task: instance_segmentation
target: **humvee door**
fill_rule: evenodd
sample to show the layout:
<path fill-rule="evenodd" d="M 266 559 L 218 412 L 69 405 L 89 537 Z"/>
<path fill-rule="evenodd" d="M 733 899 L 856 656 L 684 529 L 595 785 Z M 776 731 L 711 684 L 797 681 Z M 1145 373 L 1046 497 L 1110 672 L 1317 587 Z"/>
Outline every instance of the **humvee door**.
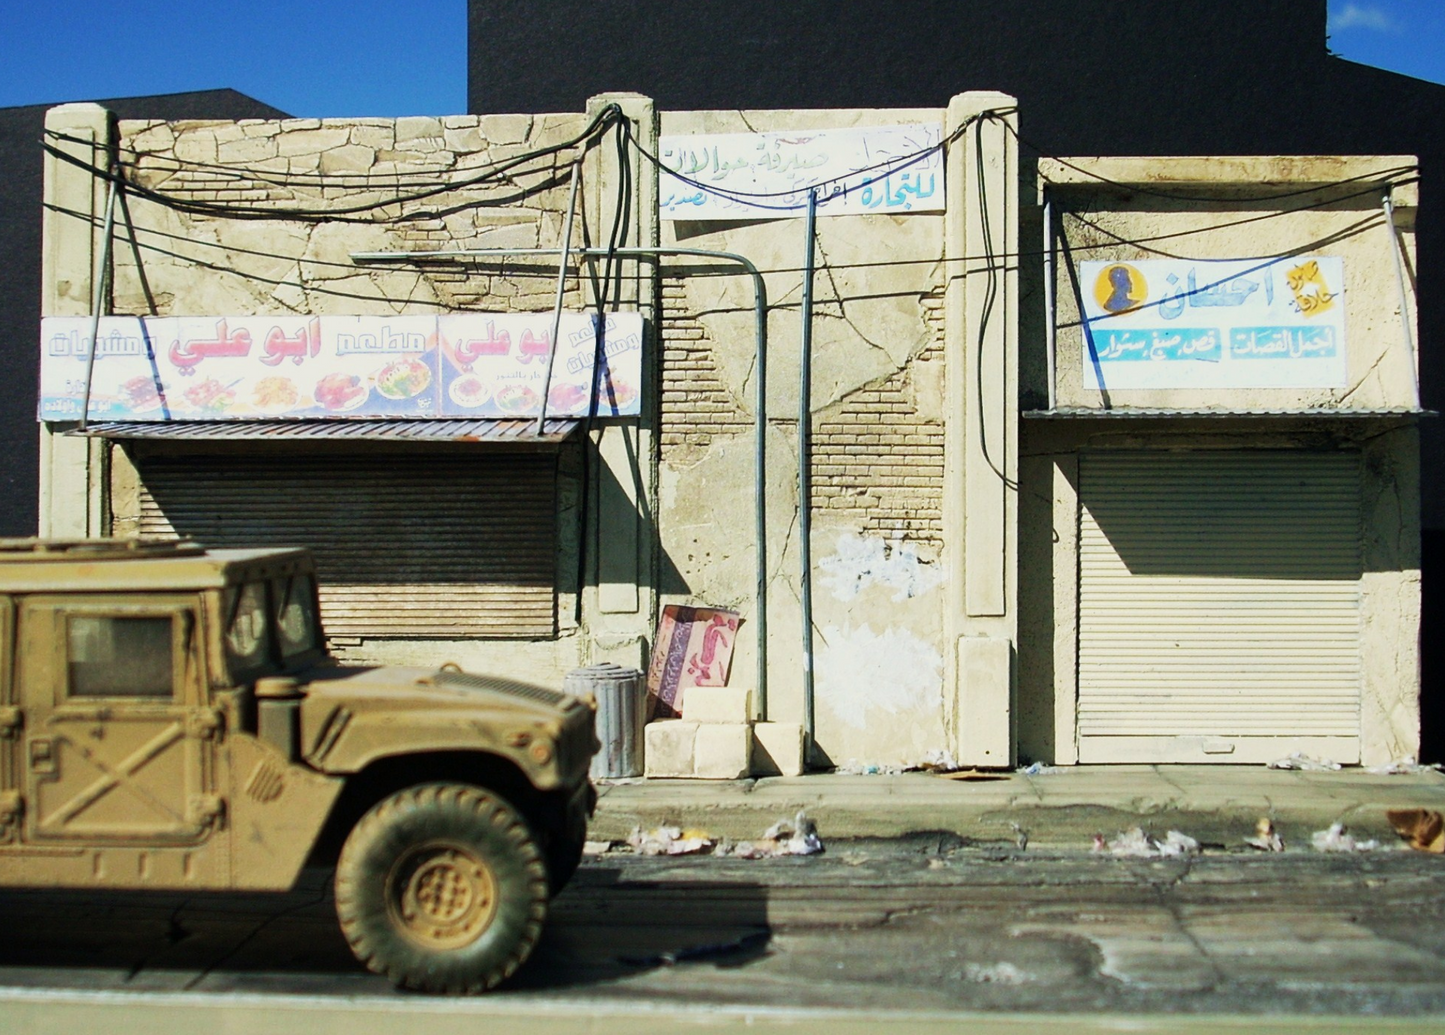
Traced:
<path fill-rule="evenodd" d="M 206 705 L 197 597 L 179 594 L 146 596 L 143 602 L 123 602 L 101 595 L 34 596 L 22 600 L 18 616 L 17 694 L 25 715 L 22 763 L 25 767 L 25 839 L 31 843 L 185 845 L 206 839 L 220 810 L 214 771 L 218 715 Z"/>

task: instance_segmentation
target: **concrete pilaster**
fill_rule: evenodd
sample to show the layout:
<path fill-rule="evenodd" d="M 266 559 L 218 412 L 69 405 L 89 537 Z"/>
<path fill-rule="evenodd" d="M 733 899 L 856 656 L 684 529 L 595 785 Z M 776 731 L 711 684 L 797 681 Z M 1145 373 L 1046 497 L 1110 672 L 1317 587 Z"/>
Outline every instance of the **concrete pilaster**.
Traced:
<path fill-rule="evenodd" d="M 945 298 L 947 387 L 946 476 L 944 518 L 950 585 L 947 618 L 949 715 L 957 760 L 970 765 L 1007 766 L 1013 765 L 1012 713 L 1017 620 L 1017 451 L 1018 431 L 1017 146 L 1006 124 L 1016 122 L 1014 97 L 978 91 L 955 96 L 948 107 L 946 133 L 966 127 L 948 153 L 949 207 L 945 239 L 949 273 Z"/>
<path fill-rule="evenodd" d="M 99 224 L 103 215 L 106 192 L 104 181 L 48 153 L 45 157 L 42 266 L 42 316 L 73 316 L 90 314 L 102 247 Z M 90 537 L 104 534 L 106 486 L 105 443 L 63 435 L 73 424 L 46 422 L 40 427 L 39 534 L 44 536 Z M 50 139 L 50 144 L 89 165 L 105 167 L 110 140 L 110 113 L 97 105 L 84 103 L 62 105 L 47 112 L 46 129 L 72 139 Z"/>
<path fill-rule="evenodd" d="M 657 429 L 656 262 L 625 258 L 614 264 L 615 275 L 608 289 L 608 310 L 637 308 L 647 320 L 641 393 L 644 408 L 636 420 L 610 421 L 593 432 L 591 447 L 594 451 L 592 568 L 596 575 L 588 623 L 593 661 L 610 660 L 629 665 L 645 664 L 657 602 L 656 567 Z M 585 215 L 592 246 L 607 246 L 619 204 L 625 205 L 625 228 L 620 247 L 655 247 L 659 242 L 656 169 L 632 152 L 626 171 L 619 164 L 612 131 L 590 154 L 584 172 L 586 190 Z M 589 98 L 586 114 L 592 118 L 609 104 L 618 103 L 641 145 L 655 154 L 658 135 L 657 113 L 650 97 L 621 92 Z M 605 263 L 598 259 L 593 266 L 600 278 Z M 591 291 L 584 265 L 583 292 Z"/>

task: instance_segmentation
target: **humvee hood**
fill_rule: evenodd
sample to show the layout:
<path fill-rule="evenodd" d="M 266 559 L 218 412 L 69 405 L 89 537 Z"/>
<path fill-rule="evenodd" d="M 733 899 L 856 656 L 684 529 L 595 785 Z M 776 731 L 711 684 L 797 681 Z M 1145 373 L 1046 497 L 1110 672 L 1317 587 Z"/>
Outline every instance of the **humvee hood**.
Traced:
<path fill-rule="evenodd" d="M 571 695 L 518 681 L 445 669 L 400 666 L 358 667 L 316 668 L 304 674 L 301 686 L 306 695 L 338 700 L 355 699 L 369 706 L 382 706 L 389 701 L 406 708 L 427 707 L 471 709 L 484 707 L 552 718 L 571 707 L 576 699 Z"/>
<path fill-rule="evenodd" d="M 591 707 L 575 696 L 518 681 L 448 669 L 388 666 L 321 668 L 302 674 L 301 742 L 307 761 L 324 772 L 351 773 L 384 756 L 432 751 L 481 751 L 509 758 L 541 789 L 568 781 L 579 764 L 585 769 L 595 743 Z"/>

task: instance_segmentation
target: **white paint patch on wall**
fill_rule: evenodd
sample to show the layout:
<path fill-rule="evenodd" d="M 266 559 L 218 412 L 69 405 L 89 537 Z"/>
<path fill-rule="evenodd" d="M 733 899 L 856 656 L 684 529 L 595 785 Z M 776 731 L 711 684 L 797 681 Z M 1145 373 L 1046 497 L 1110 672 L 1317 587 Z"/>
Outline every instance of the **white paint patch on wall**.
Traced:
<path fill-rule="evenodd" d="M 940 584 L 944 577 L 941 568 L 919 561 L 915 546 L 902 542 L 890 543 L 879 537 L 867 537 L 844 532 L 838 539 L 837 553 L 819 562 L 823 580 L 836 599 L 847 602 L 855 598 L 869 585 L 876 584 L 894 589 L 893 600 L 898 602 L 918 596 Z"/>
<path fill-rule="evenodd" d="M 817 654 L 818 703 L 852 729 L 864 730 L 879 711 L 893 716 L 915 711 L 933 716 L 941 706 L 943 657 L 935 648 L 906 629 L 889 628 L 877 634 L 866 623 L 860 627 L 824 627 L 819 637 L 821 650 Z"/>

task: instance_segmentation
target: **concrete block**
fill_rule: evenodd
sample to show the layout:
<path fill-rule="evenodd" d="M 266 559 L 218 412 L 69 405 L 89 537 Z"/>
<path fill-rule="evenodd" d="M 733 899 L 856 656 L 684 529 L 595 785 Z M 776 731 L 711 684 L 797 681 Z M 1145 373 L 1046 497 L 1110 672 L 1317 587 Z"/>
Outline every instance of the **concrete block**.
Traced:
<path fill-rule="evenodd" d="M 800 776 L 804 770 L 804 733 L 800 723 L 760 722 L 753 725 L 752 776 Z"/>
<path fill-rule="evenodd" d="M 699 729 L 699 724 L 682 720 L 660 720 L 648 724 L 645 728 L 644 773 L 646 777 L 690 777 L 694 775 L 695 740 Z"/>
<path fill-rule="evenodd" d="M 751 722 L 752 716 L 752 688 L 693 686 L 683 690 L 683 718 L 688 721 L 709 724 L 734 724 Z"/>
<path fill-rule="evenodd" d="M 707 779 L 738 779 L 749 775 L 752 749 L 752 727 L 748 724 L 729 724 L 710 723 L 696 725 L 693 765 L 693 776 Z"/>

